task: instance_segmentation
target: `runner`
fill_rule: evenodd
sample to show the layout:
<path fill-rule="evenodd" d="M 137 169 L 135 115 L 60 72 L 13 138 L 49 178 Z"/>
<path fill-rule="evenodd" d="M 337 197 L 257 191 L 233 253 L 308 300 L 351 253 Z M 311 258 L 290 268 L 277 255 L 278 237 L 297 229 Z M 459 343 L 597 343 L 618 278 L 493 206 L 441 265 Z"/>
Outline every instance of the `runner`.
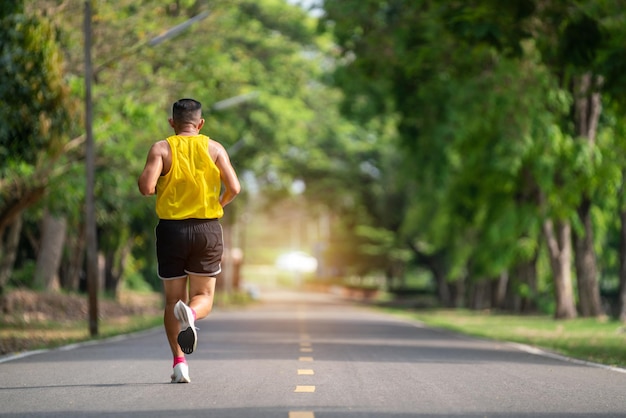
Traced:
<path fill-rule="evenodd" d="M 199 133 L 205 122 L 202 116 L 201 103 L 193 99 L 181 99 L 173 104 L 170 125 L 174 130 L 174 135 L 153 144 L 148 153 L 146 164 L 138 180 L 139 191 L 144 195 L 156 195 L 156 211 L 159 221 L 156 230 L 156 246 L 159 277 L 163 280 L 165 297 L 164 326 L 173 357 L 172 383 L 190 383 L 189 371 L 185 356 L 196 350 L 197 336 L 195 321 L 206 317 L 212 310 L 217 274 L 221 273 L 221 261 L 223 250 L 222 228 L 218 220 L 223 216 L 223 208 L 235 198 L 241 189 L 239 181 L 225 148 L 219 143 Z"/>

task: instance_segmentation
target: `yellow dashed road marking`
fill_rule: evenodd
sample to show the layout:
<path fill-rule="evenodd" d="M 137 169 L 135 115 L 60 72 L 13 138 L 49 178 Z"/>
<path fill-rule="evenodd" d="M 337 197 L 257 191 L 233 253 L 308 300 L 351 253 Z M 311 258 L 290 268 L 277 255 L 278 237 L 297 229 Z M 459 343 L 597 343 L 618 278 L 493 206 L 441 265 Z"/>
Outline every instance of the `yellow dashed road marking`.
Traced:
<path fill-rule="evenodd" d="M 300 342 L 299 344 L 301 353 L 309 353 L 313 352 L 310 335 L 306 331 L 306 322 L 307 316 L 303 307 L 299 307 L 297 314 L 299 322 L 299 337 Z M 289 418 L 315 418 L 314 411 L 289 411 Z M 316 389 L 316 386 L 310 385 L 297 385 L 294 390 L 294 393 L 314 393 Z M 310 375 L 308 376 L 314 375 L 314 370 L 310 369 L 297 369 L 297 375 Z M 297 359 L 302 362 L 312 362 L 314 361 L 313 357 L 308 357 L 302 356 Z"/>
<path fill-rule="evenodd" d="M 315 418 L 315 416 L 313 412 L 309 411 L 290 411 L 289 414 L 288 418 Z"/>

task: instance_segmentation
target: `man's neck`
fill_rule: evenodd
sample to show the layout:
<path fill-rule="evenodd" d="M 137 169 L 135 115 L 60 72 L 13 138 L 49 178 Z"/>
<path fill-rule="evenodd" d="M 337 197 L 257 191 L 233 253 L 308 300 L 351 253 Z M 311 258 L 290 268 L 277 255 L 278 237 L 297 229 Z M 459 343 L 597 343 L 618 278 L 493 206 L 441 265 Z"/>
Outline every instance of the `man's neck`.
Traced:
<path fill-rule="evenodd" d="M 174 133 L 177 135 L 180 136 L 195 136 L 199 134 L 199 132 L 198 130 L 194 130 L 188 129 L 190 130 L 182 130 Z"/>
<path fill-rule="evenodd" d="M 175 132 L 175 134 L 181 136 L 195 136 L 199 134 L 200 130 L 201 124 L 187 123 L 182 123 L 174 127 L 173 125 Z"/>

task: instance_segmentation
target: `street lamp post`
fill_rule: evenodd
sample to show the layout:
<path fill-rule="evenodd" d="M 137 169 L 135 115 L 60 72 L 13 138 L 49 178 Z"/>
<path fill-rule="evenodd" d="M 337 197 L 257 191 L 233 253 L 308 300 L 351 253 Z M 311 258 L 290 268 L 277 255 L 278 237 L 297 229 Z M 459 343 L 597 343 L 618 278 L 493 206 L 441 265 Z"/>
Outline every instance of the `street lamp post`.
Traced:
<path fill-rule="evenodd" d="M 92 104 L 92 83 L 91 42 L 91 0 L 85 1 L 84 31 L 85 41 L 84 45 L 85 65 L 85 111 L 86 145 L 85 155 L 86 163 L 85 227 L 87 266 L 87 284 L 89 304 L 89 327 L 90 335 L 94 336 L 98 335 L 98 278 L 97 245 L 94 190 L 95 176 L 95 157 L 93 135 Z"/>

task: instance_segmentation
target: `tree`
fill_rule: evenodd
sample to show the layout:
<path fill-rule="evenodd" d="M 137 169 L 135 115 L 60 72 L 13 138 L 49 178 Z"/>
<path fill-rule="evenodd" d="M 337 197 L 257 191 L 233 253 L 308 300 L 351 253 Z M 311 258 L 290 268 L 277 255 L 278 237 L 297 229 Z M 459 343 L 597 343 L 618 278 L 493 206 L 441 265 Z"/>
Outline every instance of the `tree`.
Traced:
<path fill-rule="evenodd" d="M 135 180 L 143 165 L 146 152 L 151 143 L 166 136 L 169 131 L 166 122 L 171 103 L 182 96 L 194 96 L 204 103 L 207 122 L 203 131 L 228 147 L 238 171 L 251 170 L 266 189 L 283 189 L 299 176 L 296 164 L 301 164 L 300 156 L 317 151 L 310 136 L 317 130 L 328 128 L 324 115 L 334 115 L 331 100 L 325 102 L 328 108 L 319 108 L 319 116 L 308 108 L 317 94 L 325 94 L 317 81 L 322 73 L 313 21 L 299 8 L 278 0 L 211 2 L 209 18 L 164 44 L 153 47 L 147 42 L 163 30 L 206 10 L 201 2 L 148 2 L 142 8 L 129 0 L 115 3 L 98 3 L 94 10 L 94 59 L 97 80 L 94 86 L 95 124 L 97 150 L 96 197 L 99 244 L 106 267 L 105 284 L 112 294 L 128 272 L 124 266 L 138 265 L 148 280 L 156 286 L 153 251 L 152 231 L 155 220 L 151 202 L 137 195 Z M 66 7 L 66 3 L 42 0 L 28 5 L 42 11 L 55 23 L 62 38 L 68 76 L 75 95 L 81 95 L 82 61 L 80 51 L 82 16 L 79 8 Z M 81 225 L 82 176 L 70 176 L 48 192 L 51 205 L 64 197 L 76 204 L 62 209 L 67 215 L 69 235 L 61 271 L 72 278 L 61 277 L 61 282 L 74 287 L 83 246 L 81 234 L 71 233 Z M 210 108 L 212 104 L 221 100 L 256 91 L 255 99 L 224 111 Z M 65 153 L 66 172 L 73 173 L 80 169 L 80 154 Z M 329 129 L 328 138 L 334 137 Z"/>
<path fill-rule="evenodd" d="M 517 69 L 513 62 L 502 62 L 495 50 L 455 34 L 459 27 L 447 28 L 445 21 L 463 25 L 463 12 L 432 6 L 427 2 L 370 2 L 365 5 L 346 2 L 326 2 L 326 8 L 339 44 L 344 48 L 347 65 L 339 68 L 337 82 L 347 91 L 350 114 L 364 120 L 381 111 L 391 115 L 398 113 L 397 125 L 412 168 L 404 174 L 414 177 L 407 195 L 412 196 L 403 228 L 410 246 L 434 274 L 443 304 L 460 303 L 469 260 L 474 274 L 485 277 L 497 275 L 511 263 L 517 247 L 494 239 L 503 228 L 497 219 L 510 225 L 511 235 L 502 238 L 515 241 L 517 234 L 524 235 L 526 230 L 516 232 L 515 219 L 501 217 L 510 212 L 517 174 L 530 148 L 523 129 L 507 142 L 498 143 L 501 138 L 524 126 L 523 112 L 516 109 L 518 101 L 501 90 L 503 85 L 516 86 Z M 528 77 L 519 82 L 521 92 L 532 79 Z M 486 256 L 498 247 L 496 259 Z M 530 98 L 523 107 L 532 110 Z M 475 28 L 464 26 L 471 31 L 465 37 L 471 37 Z M 511 248 L 510 252 L 502 253 L 502 248 Z M 357 6 L 361 12 L 351 13 Z"/>
<path fill-rule="evenodd" d="M 600 308 L 591 206 L 597 190 L 595 139 L 600 115 L 599 89 L 607 82 L 608 71 L 599 68 L 600 58 L 611 54 L 605 40 L 621 39 L 615 16 L 620 14 L 618 6 L 603 2 L 572 1 L 568 3 L 516 1 L 504 3 L 487 0 L 442 4 L 420 1 L 365 2 L 325 1 L 326 19 L 342 49 L 345 64 L 337 72 L 337 81 L 347 93 L 351 112 L 366 118 L 375 113 L 398 114 L 398 129 L 417 167 L 415 174 L 421 193 L 410 209 L 413 234 L 418 242 L 426 242 L 427 253 L 448 260 L 447 283 L 452 279 L 463 281 L 469 273 L 477 280 L 505 271 L 520 263 L 536 259 L 538 244 L 521 259 L 520 247 L 514 244 L 539 238 L 538 223 L 533 221 L 520 229 L 501 213 L 531 213 L 531 219 L 544 218 L 543 229 L 553 269 L 557 302 L 556 317 L 568 318 L 576 315 L 569 262 L 575 260 L 582 315 L 599 315 Z M 521 111 L 505 106 L 509 97 L 527 104 Z M 576 258 L 570 255 L 572 220 Z M 440 295 L 445 295 L 445 283 L 439 283 Z M 486 256 L 498 248 L 496 259 Z M 435 278 L 441 276 L 441 269 L 433 270 Z"/>
<path fill-rule="evenodd" d="M 67 87 L 63 78 L 62 59 L 54 28 L 46 18 L 18 13 L 2 16 L 0 54 L 3 64 L 0 70 L 0 158 L 3 162 L 0 172 L 0 249 L 2 269 L 0 273 L 0 293 L 3 289 L 10 275 L 20 229 L 22 212 L 43 197 L 55 162 L 62 151 L 65 138 L 63 134 L 70 118 L 71 106 Z"/>

